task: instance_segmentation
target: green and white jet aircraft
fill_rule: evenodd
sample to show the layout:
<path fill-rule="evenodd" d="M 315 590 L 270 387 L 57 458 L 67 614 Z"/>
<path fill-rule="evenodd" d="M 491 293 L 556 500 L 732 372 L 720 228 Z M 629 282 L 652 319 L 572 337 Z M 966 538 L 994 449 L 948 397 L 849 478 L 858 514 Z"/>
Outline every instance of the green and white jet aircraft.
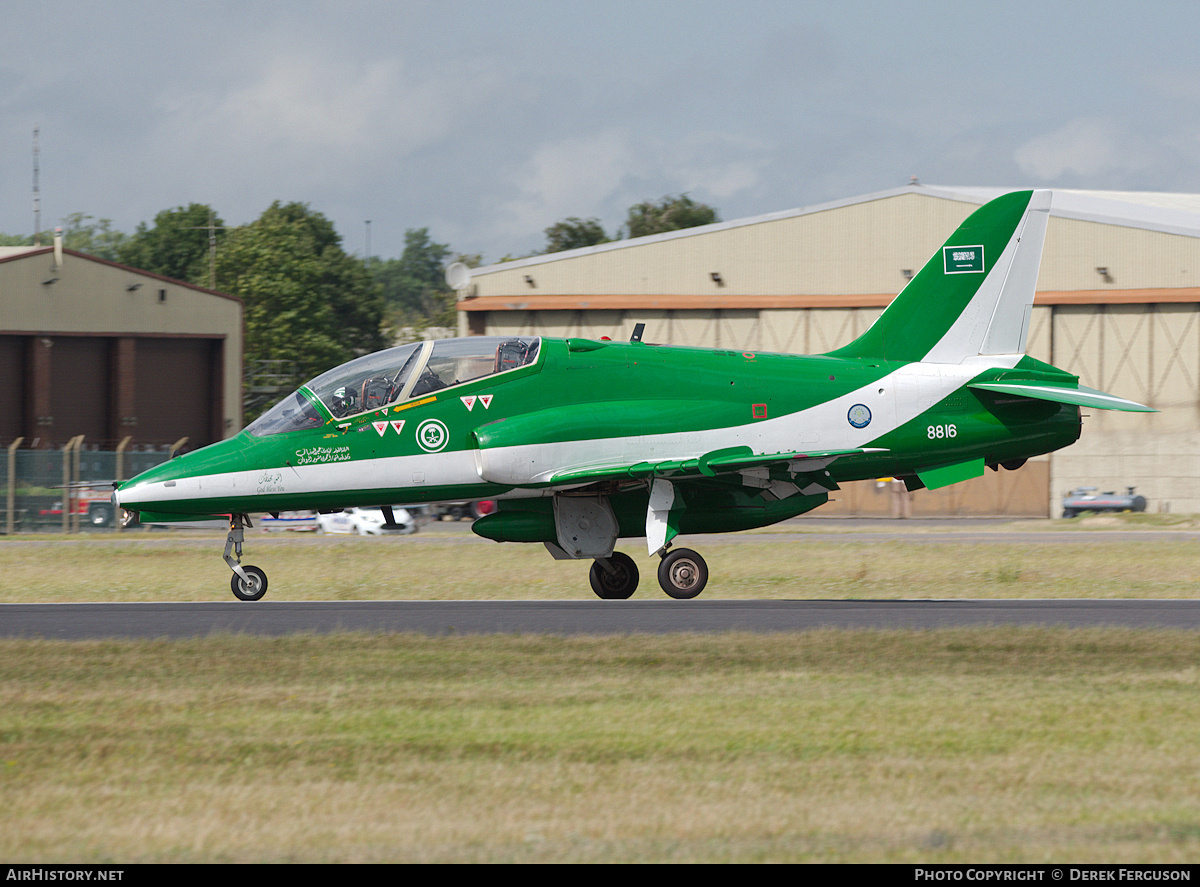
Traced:
<path fill-rule="evenodd" d="M 1004 194 L 971 214 L 863 335 L 835 352 L 803 356 L 643 344 L 639 323 L 630 342 L 530 337 L 474 337 L 408 344 L 362 357 L 326 372 L 281 401 L 235 437 L 174 459 L 119 486 L 112 501 L 149 522 L 230 516 L 225 552 L 235 597 L 256 601 L 268 590 L 263 570 L 239 563 L 250 512 L 378 506 L 496 498 L 498 511 L 474 522 L 475 533 L 497 541 L 542 543 L 558 559 L 592 558 L 591 585 L 601 599 L 628 599 L 640 577 L 634 559 L 613 549 L 618 538 L 645 536 L 649 555 L 659 555 L 659 584 L 672 598 L 694 598 L 707 584 L 708 568 L 699 553 L 671 547 L 675 535 L 734 531 L 764 526 L 813 510 L 844 482 L 886 476 L 902 478 L 909 489 L 941 487 L 1072 444 L 1081 433 L 1080 407 L 1148 412 L 1148 407 L 1079 385 L 1079 378 L 1024 354 L 1051 194 L 1048 190 Z"/>

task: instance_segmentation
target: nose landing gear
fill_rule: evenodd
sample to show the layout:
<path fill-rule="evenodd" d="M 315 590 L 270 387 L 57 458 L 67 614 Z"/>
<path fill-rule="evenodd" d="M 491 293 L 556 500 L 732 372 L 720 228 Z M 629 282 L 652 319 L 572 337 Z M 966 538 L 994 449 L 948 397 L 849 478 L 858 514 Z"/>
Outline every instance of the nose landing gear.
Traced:
<path fill-rule="evenodd" d="M 252 526 L 248 515 L 233 514 L 230 519 L 230 527 L 226 542 L 223 558 L 234 574 L 231 579 L 231 590 L 235 597 L 243 601 L 255 601 L 260 599 L 266 594 L 268 583 L 265 572 L 256 566 L 240 564 L 244 534 L 244 526 Z"/>

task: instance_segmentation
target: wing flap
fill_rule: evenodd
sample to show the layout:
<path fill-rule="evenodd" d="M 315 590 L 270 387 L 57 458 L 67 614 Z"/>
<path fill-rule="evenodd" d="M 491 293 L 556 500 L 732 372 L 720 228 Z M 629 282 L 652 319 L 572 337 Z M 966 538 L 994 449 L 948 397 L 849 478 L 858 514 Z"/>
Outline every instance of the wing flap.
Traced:
<path fill-rule="evenodd" d="M 1156 412 L 1156 410 L 1133 401 L 1083 386 L 1072 387 L 1043 382 L 998 381 L 1000 382 L 975 382 L 968 385 L 972 389 L 989 391 L 995 393 L 1008 394 L 1066 404 L 1112 410 L 1139 412 Z"/>
<path fill-rule="evenodd" d="M 690 477 L 715 477 L 755 468 L 767 468 L 786 465 L 789 473 L 800 474 L 820 471 L 836 459 L 847 456 L 886 452 L 880 448 L 861 448 L 838 450 L 753 454 L 749 447 L 742 446 L 712 452 L 696 458 L 654 462 L 624 463 L 565 470 L 555 473 L 551 479 L 551 484 L 556 486 L 597 482 L 601 481 L 656 478 L 680 479 Z"/>

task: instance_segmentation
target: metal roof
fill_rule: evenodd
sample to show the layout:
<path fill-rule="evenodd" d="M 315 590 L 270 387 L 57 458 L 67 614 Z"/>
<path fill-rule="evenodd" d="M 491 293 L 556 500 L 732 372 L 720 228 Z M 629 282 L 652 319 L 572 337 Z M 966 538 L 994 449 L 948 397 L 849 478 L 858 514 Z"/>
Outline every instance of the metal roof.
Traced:
<path fill-rule="evenodd" d="M 1051 216 L 1200 238 L 1200 194 L 1049 189 L 1053 191 Z M 472 277 L 500 271 L 509 271 L 577 257 L 776 221 L 904 195 L 920 195 L 980 205 L 1003 194 L 1024 189 L 1015 187 L 969 187 L 914 184 L 898 188 L 751 217 L 542 255 L 471 269 Z"/>

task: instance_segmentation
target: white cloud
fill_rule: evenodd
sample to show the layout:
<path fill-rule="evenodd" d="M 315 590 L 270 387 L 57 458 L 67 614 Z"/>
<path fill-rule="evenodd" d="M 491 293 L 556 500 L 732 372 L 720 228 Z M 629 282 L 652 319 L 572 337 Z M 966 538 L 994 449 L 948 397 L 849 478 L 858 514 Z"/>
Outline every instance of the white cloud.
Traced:
<path fill-rule="evenodd" d="M 419 64 L 397 53 L 357 58 L 344 47 L 303 47 L 275 42 L 209 78 L 179 80 L 158 91 L 149 105 L 143 132 L 129 159 L 131 167 L 153 170 L 159 180 L 152 203 L 142 211 L 152 214 L 152 207 L 193 200 L 214 204 L 228 221 L 242 223 L 255 217 L 274 199 L 305 201 L 324 211 L 333 203 L 357 205 L 353 216 L 381 216 L 366 209 L 385 191 L 392 195 L 385 205 L 404 207 L 410 203 L 405 192 L 427 187 L 418 174 L 419 155 L 460 136 L 477 110 L 496 96 L 498 80 L 484 65 Z"/>
<path fill-rule="evenodd" d="M 1093 118 L 1076 118 L 1052 132 L 1030 139 L 1016 149 L 1014 159 L 1023 172 L 1041 180 L 1052 180 L 1068 174 L 1087 178 L 1120 170 L 1136 169 L 1144 165 L 1132 142 L 1109 121 Z"/>
<path fill-rule="evenodd" d="M 770 147 L 758 141 L 726 133 L 706 132 L 689 136 L 680 143 L 659 145 L 657 162 L 663 172 L 679 182 L 677 191 L 692 191 L 700 188 L 717 200 L 730 198 L 760 185 L 766 168 L 770 161 Z"/>
<path fill-rule="evenodd" d="M 532 230 L 540 230 L 566 217 L 587 217 L 598 215 L 608 199 L 619 191 L 634 156 L 627 134 L 617 129 L 607 129 L 590 135 L 565 139 L 541 146 L 514 176 L 514 183 L 520 194 L 501 208 L 498 229 L 505 236 L 522 235 Z"/>
<path fill-rule="evenodd" d="M 723 200 L 760 185 L 769 156 L 765 147 L 750 140 L 721 133 L 690 133 L 670 142 L 661 138 L 638 138 L 623 129 L 609 128 L 584 137 L 565 139 L 541 146 L 513 179 L 520 193 L 502 208 L 497 234 L 516 235 L 544 228 L 566 217 L 607 217 L 612 231 L 624 221 L 627 208 L 641 201 L 657 199 L 667 194 L 687 193 L 700 202 Z"/>

